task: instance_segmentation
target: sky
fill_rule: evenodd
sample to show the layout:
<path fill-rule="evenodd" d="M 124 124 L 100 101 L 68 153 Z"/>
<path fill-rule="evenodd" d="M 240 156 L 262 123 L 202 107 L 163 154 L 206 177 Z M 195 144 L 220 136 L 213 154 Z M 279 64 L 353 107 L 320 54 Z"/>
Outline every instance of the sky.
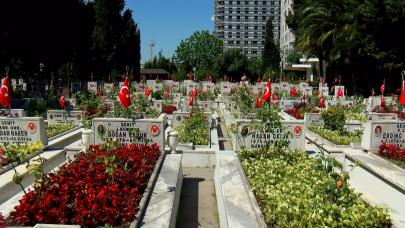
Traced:
<path fill-rule="evenodd" d="M 201 30 L 208 30 L 212 32 L 214 28 L 214 23 L 212 20 L 214 13 L 214 0 L 126 0 L 126 7 L 132 10 L 134 20 L 139 26 L 141 34 L 141 63 L 150 60 L 150 49 L 149 45 L 152 40 L 155 44 L 153 51 L 154 57 L 161 49 L 164 56 L 168 57 L 172 57 L 177 47 L 181 41 L 189 37 L 193 32 Z"/>

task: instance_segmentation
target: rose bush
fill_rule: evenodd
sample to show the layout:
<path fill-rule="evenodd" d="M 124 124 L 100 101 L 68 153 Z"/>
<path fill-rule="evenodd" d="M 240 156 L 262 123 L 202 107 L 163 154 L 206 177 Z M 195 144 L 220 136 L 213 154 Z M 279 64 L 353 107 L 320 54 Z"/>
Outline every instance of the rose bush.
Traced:
<path fill-rule="evenodd" d="M 326 166 L 325 159 L 317 158 L 310 158 L 305 152 L 286 149 L 282 150 L 271 148 L 266 151 L 250 151 L 239 154 L 242 165 L 253 192 L 258 200 L 259 205 L 269 227 L 389 227 L 391 222 L 386 210 L 369 205 L 348 187 L 348 173 L 336 173 L 333 164 L 338 161 L 329 159 Z"/>
<path fill-rule="evenodd" d="M 384 143 L 379 146 L 378 156 L 379 154 L 380 156 L 388 159 L 393 162 L 399 166 L 403 168 L 405 168 L 405 148 L 401 148 L 395 145 L 391 144 L 386 144 Z"/>
<path fill-rule="evenodd" d="M 159 147 L 155 144 L 151 146 L 140 145 L 131 145 L 112 150 L 103 148 L 99 145 L 91 146 L 89 150 L 78 154 L 73 162 L 61 166 L 57 172 L 47 174 L 39 185 L 22 197 L 19 204 L 6 220 L 9 225 L 34 225 L 38 223 L 59 224 L 77 224 L 87 227 L 95 227 L 107 225 L 118 226 L 128 224 L 133 220 L 138 208 L 138 204 L 145 189 L 149 178 L 160 154 Z"/>

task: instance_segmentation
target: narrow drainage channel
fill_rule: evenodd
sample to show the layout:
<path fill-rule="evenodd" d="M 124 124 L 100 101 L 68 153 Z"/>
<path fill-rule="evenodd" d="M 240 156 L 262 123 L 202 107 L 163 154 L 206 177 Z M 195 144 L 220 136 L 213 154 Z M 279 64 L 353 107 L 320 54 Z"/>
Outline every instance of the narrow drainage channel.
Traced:
<path fill-rule="evenodd" d="M 219 227 L 219 220 L 216 199 L 214 184 L 214 168 L 183 168 L 183 174 L 184 176 L 181 194 L 179 210 L 177 216 L 176 227 L 181 228 L 207 227 L 212 228 Z"/>

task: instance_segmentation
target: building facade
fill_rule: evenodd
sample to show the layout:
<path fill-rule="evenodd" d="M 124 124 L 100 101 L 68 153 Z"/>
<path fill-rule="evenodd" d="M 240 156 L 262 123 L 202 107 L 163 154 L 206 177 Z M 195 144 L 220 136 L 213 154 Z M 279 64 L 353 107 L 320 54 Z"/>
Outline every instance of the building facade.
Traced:
<path fill-rule="evenodd" d="M 280 23 L 280 53 L 283 67 L 287 65 L 287 57 L 290 52 L 293 51 L 294 47 L 295 37 L 291 30 L 288 26 L 286 22 L 286 14 L 287 16 L 289 12 L 292 12 L 292 8 L 293 0 L 281 0 L 281 5 L 280 10 L 281 8 Z"/>
<path fill-rule="evenodd" d="M 241 49 L 248 58 L 261 57 L 264 45 L 267 18 L 272 17 L 274 38 L 277 43 L 280 36 L 280 4 L 279 0 L 227 0 L 215 0 L 215 33 L 217 37 L 223 41 L 224 47 L 224 51 L 234 48 Z"/>

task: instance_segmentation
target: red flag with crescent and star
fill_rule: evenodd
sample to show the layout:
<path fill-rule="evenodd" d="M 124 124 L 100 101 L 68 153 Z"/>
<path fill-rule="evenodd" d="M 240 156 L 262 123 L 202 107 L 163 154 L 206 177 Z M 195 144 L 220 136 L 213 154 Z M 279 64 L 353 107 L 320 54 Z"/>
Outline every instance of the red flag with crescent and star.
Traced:
<path fill-rule="evenodd" d="M 9 92 L 8 83 L 8 77 L 6 77 L 1 80 L 0 97 L 0 102 L 4 108 L 8 107 L 10 105 L 11 101 L 11 97 Z"/>
<path fill-rule="evenodd" d="M 262 106 L 262 102 L 258 96 L 256 96 L 256 100 L 255 105 L 256 108 L 260 108 Z"/>
<path fill-rule="evenodd" d="M 130 98 L 130 94 L 128 86 L 128 82 L 127 78 L 126 78 L 123 83 L 120 92 L 118 94 L 118 99 L 120 103 L 123 107 L 127 109 L 130 105 L 131 102 Z"/>
<path fill-rule="evenodd" d="M 293 98 L 294 97 L 298 96 L 298 93 L 294 85 L 293 88 L 292 86 L 290 90 L 290 94 Z"/>
<path fill-rule="evenodd" d="M 62 108 L 65 108 L 65 98 L 63 94 L 62 94 L 60 98 L 59 99 L 59 103 Z"/>
<path fill-rule="evenodd" d="M 145 96 L 148 97 L 150 96 L 151 92 L 149 87 L 147 86 L 145 90 Z"/>
<path fill-rule="evenodd" d="M 343 92 L 342 87 L 339 87 L 337 93 L 337 95 L 339 98 L 343 96 Z"/>
<path fill-rule="evenodd" d="M 193 98 L 191 95 L 188 100 L 188 104 L 190 107 L 193 106 Z"/>
<path fill-rule="evenodd" d="M 270 99 L 271 95 L 271 84 L 270 79 L 267 83 L 263 93 L 262 99 L 267 102 Z"/>
<path fill-rule="evenodd" d="M 319 106 L 322 110 L 323 109 L 326 107 L 325 102 L 325 98 L 323 97 L 321 97 Z"/>
<path fill-rule="evenodd" d="M 399 98 L 399 102 L 401 105 L 405 105 L 405 82 L 404 80 L 402 87 L 402 89 L 401 94 Z"/>

